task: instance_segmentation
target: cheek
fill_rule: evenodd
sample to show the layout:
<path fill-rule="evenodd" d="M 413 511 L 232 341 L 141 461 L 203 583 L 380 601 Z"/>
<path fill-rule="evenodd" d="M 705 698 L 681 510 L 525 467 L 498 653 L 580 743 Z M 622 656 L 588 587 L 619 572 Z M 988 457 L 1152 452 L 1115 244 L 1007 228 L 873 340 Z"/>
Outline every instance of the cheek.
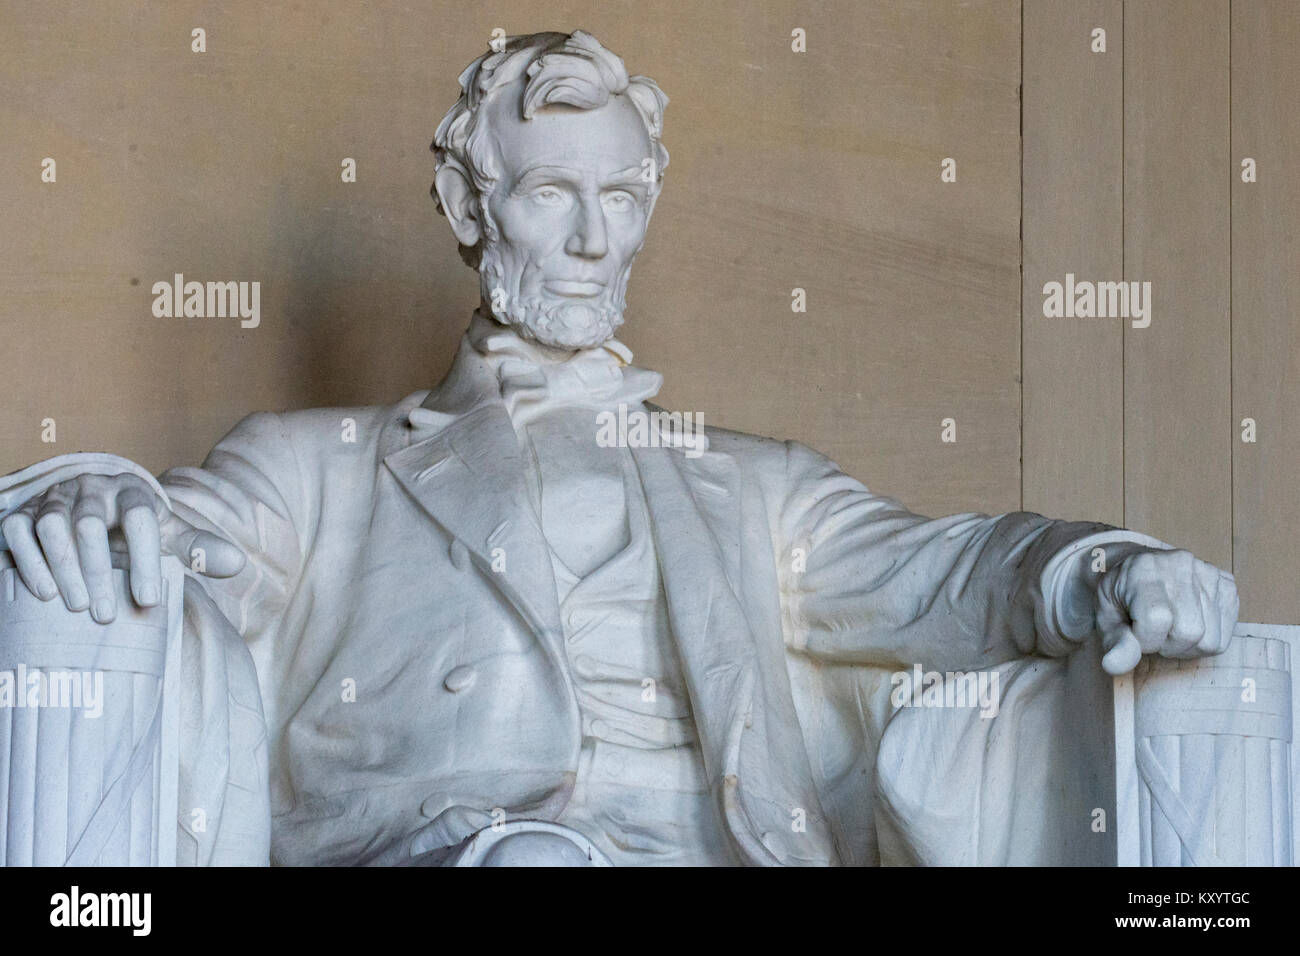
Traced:
<path fill-rule="evenodd" d="M 607 233 L 612 246 L 617 249 L 621 259 L 625 260 L 633 257 L 643 244 L 646 233 L 646 216 L 639 212 L 623 217 L 608 222 Z"/>
<path fill-rule="evenodd" d="M 521 208 L 517 202 L 508 201 L 501 204 L 500 208 L 493 209 L 493 216 L 497 224 L 503 242 L 524 258 L 534 260 L 544 257 L 562 242 L 564 234 L 564 213 L 543 213 L 534 208 Z"/>

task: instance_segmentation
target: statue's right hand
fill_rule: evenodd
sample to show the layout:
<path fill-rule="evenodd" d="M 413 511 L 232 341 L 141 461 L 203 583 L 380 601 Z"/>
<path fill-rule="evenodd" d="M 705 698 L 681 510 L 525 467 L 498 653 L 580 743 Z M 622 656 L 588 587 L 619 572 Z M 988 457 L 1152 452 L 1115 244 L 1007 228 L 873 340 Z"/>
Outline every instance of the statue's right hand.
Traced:
<path fill-rule="evenodd" d="M 23 582 L 36 595 L 47 602 L 60 594 L 70 611 L 89 610 L 94 620 L 107 624 L 115 618 L 117 611 L 113 588 L 109 536 L 124 539 L 129 560 L 130 591 L 135 602 L 145 608 L 159 604 L 161 589 L 161 554 L 175 555 L 190 567 L 193 554 L 201 548 L 204 554 L 203 574 L 217 578 L 235 576 L 246 562 L 243 552 L 230 541 L 193 526 L 171 512 L 149 484 L 137 475 L 126 473 L 110 476 L 85 474 L 54 485 L 28 501 L 0 522 L 0 528 Z"/>

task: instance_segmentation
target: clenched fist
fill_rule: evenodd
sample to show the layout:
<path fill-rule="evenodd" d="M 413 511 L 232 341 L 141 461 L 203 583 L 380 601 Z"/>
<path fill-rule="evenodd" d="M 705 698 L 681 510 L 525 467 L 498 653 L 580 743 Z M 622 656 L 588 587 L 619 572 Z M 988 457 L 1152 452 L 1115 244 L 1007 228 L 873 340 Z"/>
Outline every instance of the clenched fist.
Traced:
<path fill-rule="evenodd" d="M 60 594 L 70 611 L 89 610 L 95 622 L 110 623 L 116 616 L 110 549 L 124 546 L 129 558 L 130 591 L 137 605 L 150 607 L 160 602 L 161 554 L 172 554 L 191 566 L 191 555 L 201 548 L 205 556 L 203 573 L 212 577 L 230 577 L 240 571 L 246 559 L 240 549 L 227 540 L 197 528 L 173 514 L 145 480 L 133 474 L 103 475 L 85 474 L 51 486 L 6 517 L 0 527 L 19 574 L 29 590 L 46 602 Z"/>
<path fill-rule="evenodd" d="M 1183 659 L 1220 653 L 1227 648 L 1237 621 L 1239 602 L 1233 575 L 1195 557 L 1189 551 L 1149 549 L 1131 553 L 1103 574 L 1095 590 L 1096 623 L 1106 652 L 1102 662 L 1105 671 L 1115 676 L 1132 671 L 1144 653 L 1155 653 L 1165 657 Z"/>

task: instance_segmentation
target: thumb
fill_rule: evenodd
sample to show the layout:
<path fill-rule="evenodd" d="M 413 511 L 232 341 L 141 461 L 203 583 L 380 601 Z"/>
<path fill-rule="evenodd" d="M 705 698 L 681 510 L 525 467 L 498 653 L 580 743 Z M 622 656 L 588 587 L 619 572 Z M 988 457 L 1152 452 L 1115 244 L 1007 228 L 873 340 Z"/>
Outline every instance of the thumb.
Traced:
<path fill-rule="evenodd" d="M 1103 670 L 1110 675 L 1117 676 L 1128 673 L 1136 667 L 1142 656 L 1142 647 L 1128 624 L 1123 624 L 1106 634 L 1104 639 L 1108 649 L 1102 660 Z"/>
<path fill-rule="evenodd" d="M 1119 593 L 1127 581 L 1127 568 L 1121 563 L 1103 575 L 1096 589 L 1096 626 L 1101 635 L 1105 653 L 1101 664 L 1106 673 L 1116 675 L 1127 673 L 1136 666 L 1141 657 L 1141 645 L 1133 631 L 1127 609 Z"/>
<path fill-rule="evenodd" d="M 239 574 L 246 562 L 246 556 L 239 547 L 226 539 L 215 534 L 195 527 L 172 513 L 161 525 L 162 551 L 177 557 L 190 569 L 212 578 L 227 578 Z"/>

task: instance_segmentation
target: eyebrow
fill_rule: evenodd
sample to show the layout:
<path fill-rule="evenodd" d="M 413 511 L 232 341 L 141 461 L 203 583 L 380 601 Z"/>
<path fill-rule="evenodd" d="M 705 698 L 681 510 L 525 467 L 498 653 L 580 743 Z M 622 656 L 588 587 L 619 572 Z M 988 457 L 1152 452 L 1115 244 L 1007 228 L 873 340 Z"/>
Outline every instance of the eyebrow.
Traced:
<path fill-rule="evenodd" d="M 513 195 L 527 190 L 539 180 L 545 181 L 556 180 L 571 183 L 577 182 L 577 177 L 571 172 L 562 167 L 552 166 L 535 166 L 524 172 L 517 180 L 512 190 Z"/>
<path fill-rule="evenodd" d="M 527 190 L 541 181 L 559 181 L 576 185 L 581 179 L 565 167 L 543 165 L 532 167 L 521 174 L 511 191 L 515 195 Z M 613 173 L 602 185 L 602 189 L 614 186 L 631 186 L 644 188 L 646 184 L 642 180 L 643 169 L 639 166 L 631 166 Z"/>
<path fill-rule="evenodd" d="M 604 183 L 602 188 L 621 185 L 634 185 L 645 186 L 642 176 L 644 171 L 641 166 L 632 166 L 614 173 Z"/>

